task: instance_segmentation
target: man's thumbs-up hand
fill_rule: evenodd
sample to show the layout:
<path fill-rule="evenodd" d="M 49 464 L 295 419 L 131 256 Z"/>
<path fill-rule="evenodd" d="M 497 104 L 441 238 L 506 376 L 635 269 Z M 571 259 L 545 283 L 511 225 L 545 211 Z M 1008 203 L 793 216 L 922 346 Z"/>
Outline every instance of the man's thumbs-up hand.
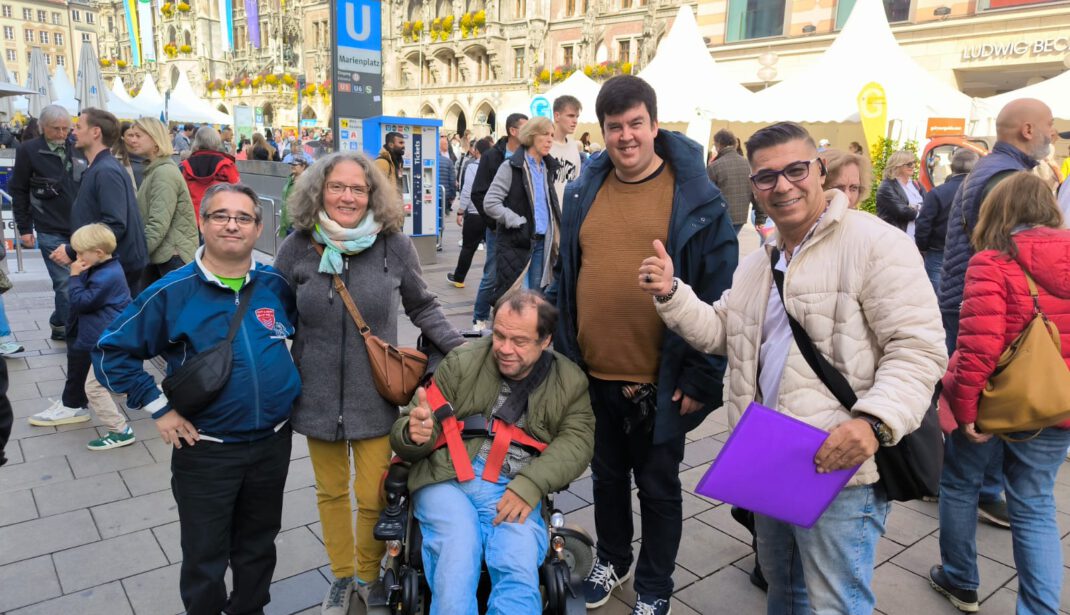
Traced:
<path fill-rule="evenodd" d="M 649 257 L 644 260 L 639 269 L 639 284 L 641 289 L 654 296 L 664 296 L 671 292 L 674 275 L 673 263 L 661 240 L 654 240 L 653 245 L 655 256 Z"/>
<path fill-rule="evenodd" d="M 423 387 L 419 387 L 416 392 L 418 404 L 410 411 L 409 418 L 409 436 L 411 441 L 418 445 L 422 445 L 429 441 L 431 437 L 433 428 L 433 422 L 431 419 L 431 412 L 427 400 L 426 391 Z"/>

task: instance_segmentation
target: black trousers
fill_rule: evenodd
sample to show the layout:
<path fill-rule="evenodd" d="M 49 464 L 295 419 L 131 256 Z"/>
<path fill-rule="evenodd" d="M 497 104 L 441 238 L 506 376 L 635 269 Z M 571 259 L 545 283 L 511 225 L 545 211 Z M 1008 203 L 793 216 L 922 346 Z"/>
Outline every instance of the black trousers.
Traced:
<path fill-rule="evenodd" d="M 8 371 L 5 360 L 0 359 L 0 467 L 6 463 L 6 458 L 4 454 L 4 450 L 11 434 L 13 423 L 13 412 L 12 407 L 8 399 L 7 394 L 9 383 Z"/>
<path fill-rule="evenodd" d="M 291 427 L 287 425 L 271 437 L 253 442 L 223 444 L 201 440 L 191 447 L 185 446 L 172 452 L 172 488 L 179 514 L 183 558 L 179 587 L 182 600 L 189 615 L 218 615 L 225 610 L 228 615 L 261 614 L 270 600 L 269 588 L 276 562 L 275 539 L 280 529 L 284 487 L 288 471 L 291 443 Z M 223 578 L 229 563 L 232 572 L 233 589 L 228 599 Z"/>
<path fill-rule="evenodd" d="M 69 339 L 67 350 L 67 371 L 64 389 L 61 398 L 64 405 L 71 408 L 82 408 L 88 406 L 88 400 L 85 390 L 85 386 L 89 372 L 92 367 L 90 352 L 77 350 L 72 347 L 73 339 Z"/>
<path fill-rule="evenodd" d="M 668 599 L 673 591 L 672 577 L 682 532 L 682 501 L 679 471 L 684 452 L 684 433 L 667 442 L 655 445 L 652 441 L 652 432 L 625 434 L 622 421 L 633 404 L 622 395 L 622 382 L 601 381 L 590 376 L 590 394 L 596 420 L 594 457 L 591 465 L 592 471 L 598 557 L 619 569 L 627 569 L 632 563 L 633 522 L 631 500 L 631 475 L 638 487 L 643 538 L 636 569 L 634 587 L 641 595 Z"/>
<path fill-rule="evenodd" d="M 143 269 L 131 270 L 124 269 L 124 276 L 132 298 L 136 298 L 140 290 L 140 286 Z"/>
<path fill-rule="evenodd" d="M 462 224 L 462 246 L 454 274 L 456 280 L 463 282 L 469 270 L 475 253 L 480 243 L 484 240 L 485 230 L 485 224 L 480 214 L 466 213 Z"/>
<path fill-rule="evenodd" d="M 131 293 L 135 296 L 146 289 L 152 284 L 163 277 L 170 272 L 180 268 L 185 264 L 180 257 L 176 255 L 166 262 L 157 264 L 149 264 L 142 270 L 137 291 L 137 293 Z"/>

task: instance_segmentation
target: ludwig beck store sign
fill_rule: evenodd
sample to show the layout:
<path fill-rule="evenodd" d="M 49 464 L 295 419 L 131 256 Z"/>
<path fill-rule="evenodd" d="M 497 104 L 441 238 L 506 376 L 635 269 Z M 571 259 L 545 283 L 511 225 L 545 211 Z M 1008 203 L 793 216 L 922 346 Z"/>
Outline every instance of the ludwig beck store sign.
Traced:
<path fill-rule="evenodd" d="M 1000 59 L 1030 57 L 1049 55 L 1063 55 L 1070 52 L 1070 34 L 1042 39 L 1024 39 L 983 43 L 970 45 L 963 47 L 961 57 L 962 61 L 973 61 L 991 59 Z"/>

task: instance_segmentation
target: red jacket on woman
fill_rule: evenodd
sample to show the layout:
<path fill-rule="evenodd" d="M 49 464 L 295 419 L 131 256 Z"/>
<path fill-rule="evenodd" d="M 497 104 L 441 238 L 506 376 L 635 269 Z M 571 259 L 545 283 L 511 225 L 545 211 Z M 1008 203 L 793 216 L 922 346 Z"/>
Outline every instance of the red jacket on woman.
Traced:
<path fill-rule="evenodd" d="M 1059 329 L 1063 357 L 1070 368 L 1070 229 L 1033 228 L 1013 235 L 1019 251 L 1016 261 L 1003 253 L 993 250 L 980 251 L 970 259 L 966 276 L 957 347 L 943 380 L 945 396 L 958 423 L 963 424 L 976 422 L 980 396 L 994 370 L 1001 353 L 1024 329 L 1033 318 L 1033 303 L 1022 267 L 1028 270 L 1037 284 L 1041 309 Z M 1070 420 L 1058 426 L 1070 429 Z"/>
<path fill-rule="evenodd" d="M 204 194 L 210 186 L 220 183 L 240 183 L 240 176 L 235 164 L 234 158 L 227 154 L 212 150 L 197 150 L 179 165 L 188 187 L 193 204 L 198 225 L 200 225 L 200 204 Z"/>

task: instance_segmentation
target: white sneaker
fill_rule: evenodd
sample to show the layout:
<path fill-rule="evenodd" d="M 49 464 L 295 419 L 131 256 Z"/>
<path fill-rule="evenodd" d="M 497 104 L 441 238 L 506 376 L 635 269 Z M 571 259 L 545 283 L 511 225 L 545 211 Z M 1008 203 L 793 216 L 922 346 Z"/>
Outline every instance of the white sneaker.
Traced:
<path fill-rule="evenodd" d="M 16 342 L 4 342 L 0 344 L 0 356 L 6 356 L 15 354 L 24 351 L 24 346 Z"/>
<path fill-rule="evenodd" d="M 478 332 L 482 331 L 486 329 L 488 325 L 488 321 L 484 320 L 477 320 L 479 321 L 474 321 L 472 329 L 473 331 Z"/>
<path fill-rule="evenodd" d="M 484 243 L 480 243 L 478 246 L 478 250 L 480 251 L 484 251 L 485 249 L 485 245 Z"/>
<path fill-rule="evenodd" d="M 37 426 L 53 426 L 86 422 L 91 419 L 89 412 L 87 408 L 72 408 L 64 406 L 62 401 L 54 401 L 53 405 L 47 409 L 39 413 L 29 417 L 29 424 Z"/>

